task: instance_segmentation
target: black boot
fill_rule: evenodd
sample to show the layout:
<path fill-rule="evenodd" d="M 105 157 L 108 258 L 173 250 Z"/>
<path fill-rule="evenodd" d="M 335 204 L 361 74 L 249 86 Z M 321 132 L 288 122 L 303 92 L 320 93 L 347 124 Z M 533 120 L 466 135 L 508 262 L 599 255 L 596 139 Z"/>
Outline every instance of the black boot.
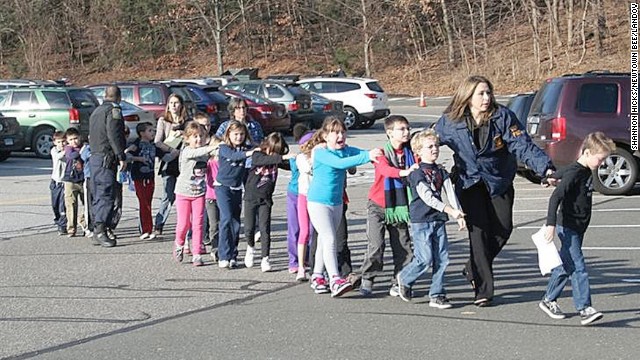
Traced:
<path fill-rule="evenodd" d="M 106 231 L 104 224 L 95 224 L 94 230 L 93 243 L 95 245 L 100 245 L 103 247 L 112 247 L 116 246 L 116 241 L 109 238 Z"/>

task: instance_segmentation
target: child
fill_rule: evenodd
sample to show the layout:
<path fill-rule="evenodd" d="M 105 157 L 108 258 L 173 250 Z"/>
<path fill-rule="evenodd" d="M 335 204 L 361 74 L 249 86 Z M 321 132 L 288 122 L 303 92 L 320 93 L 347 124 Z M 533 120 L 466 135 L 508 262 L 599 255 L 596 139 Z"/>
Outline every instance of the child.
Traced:
<path fill-rule="evenodd" d="M 368 241 L 367 250 L 361 270 L 362 274 L 361 295 L 368 296 L 372 294 L 372 289 L 375 277 L 382 274 L 383 268 L 383 257 L 385 249 L 385 229 L 389 234 L 394 265 L 391 292 L 397 294 L 395 281 L 397 273 L 411 261 L 412 253 L 408 226 L 409 220 L 409 205 L 408 190 L 406 184 L 401 178 L 408 176 L 411 171 L 418 168 L 418 164 L 414 162 L 414 155 L 409 146 L 410 134 L 410 126 L 408 120 L 402 116 L 393 115 L 386 118 L 384 124 L 388 141 L 383 147 L 384 156 L 380 157 L 375 165 L 375 180 L 369 191 L 367 210 L 367 235 Z"/>
<path fill-rule="evenodd" d="M 214 184 L 218 171 L 219 166 L 218 161 L 218 156 L 212 156 L 207 163 L 206 183 L 205 204 L 205 211 L 208 222 L 209 239 L 211 247 L 211 255 L 214 262 L 217 262 L 219 258 L 218 254 L 219 234 L 219 221 L 220 215 L 216 197 Z M 210 144 L 216 148 L 219 148 L 221 141 L 220 139 L 214 136 L 211 140 Z"/>
<path fill-rule="evenodd" d="M 288 146 L 280 133 L 275 132 L 268 135 L 255 150 L 252 155 L 252 167 L 248 174 L 245 186 L 244 206 L 244 231 L 247 242 L 247 248 L 245 258 L 245 266 L 249 268 L 253 267 L 255 240 L 254 236 L 256 215 L 258 215 L 261 238 L 261 272 L 267 272 L 272 270 L 269 259 L 270 247 L 271 214 L 273 203 L 272 197 L 277 179 L 278 167 L 288 169 L 288 159 L 295 158 L 295 154 L 288 154 Z"/>
<path fill-rule="evenodd" d="M 178 262 L 182 262 L 185 240 L 185 236 L 190 228 L 192 232 L 192 263 L 195 267 L 204 265 L 201 255 L 202 247 L 202 235 L 205 200 L 205 177 L 207 160 L 217 149 L 212 146 L 206 146 L 204 142 L 207 135 L 205 129 L 196 122 L 188 122 L 185 128 L 184 135 L 184 141 L 186 145 L 181 149 L 179 157 L 179 173 L 175 188 L 176 198 L 177 220 L 175 240 L 175 247 L 173 253 L 174 259 Z"/>
<path fill-rule="evenodd" d="M 155 137 L 155 128 L 153 124 L 148 122 L 137 123 L 136 130 L 138 137 L 129 148 L 125 149 L 125 153 L 130 154 L 132 163 L 130 171 L 139 203 L 139 209 L 141 240 L 150 239 L 154 239 L 156 235 L 153 231 L 152 204 L 155 182 L 154 165 L 156 153 L 156 146 L 153 141 Z"/>
<path fill-rule="evenodd" d="M 84 215 L 86 226 L 84 234 L 86 238 L 93 238 L 93 234 L 94 226 L 93 221 L 94 217 L 91 213 L 92 206 L 91 185 L 91 179 L 90 166 L 86 165 L 88 166 L 84 166 L 84 181 L 83 185 L 84 197 Z M 89 164 L 89 159 L 91 155 L 90 144 L 88 142 L 83 145 L 80 151 L 80 156 L 84 163 L 85 164 Z"/>
<path fill-rule="evenodd" d="M 317 248 L 311 286 L 316 293 L 325 293 L 329 291 L 323 274 L 326 267 L 330 280 L 330 289 L 332 297 L 337 297 L 351 290 L 352 285 L 339 275 L 336 254 L 336 230 L 340 224 L 343 211 L 343 195 L 347 169 L 356 166 L 372 161 L 383 154 L 379 149 L 368 151 L 358 149 L 346 145 L 346 128 L 343 122 L 336 117 L 330 116 L 325 119 L 321 130 L 314 134 L 324 141 L 327 147 L 317 146 L 313 153 L 313 174 L 308 193 L 308 208 L 311 222 L 318 233 Z"/>
<path fill-rule="evenodd" d="M 443 309 L 452 308 L 444 288 L 444 277 L 446 268 L 449 262 L 447 233 L 445 225 L 449 215 L 456 219 L 460 230 L 466 228 L 465 216 L 458 202 L 449 176 L 442 166 L 436 164 L 439 154 L 438 137 L 434 130 L 430 129 L 417 134 L 411 141 L 412 150 L 420 157 L 419 169 L 412 172 L 408 177 L 413 198 L 410 204 L 410 225 L 414 248 L 414 256 L 410 263 L 397 274 L 398 293 L 402 300 L 411 301 L 411 288 L 417 279 L 432 265 L 432 281 L 429 293 L 430 301 L 428 306 Z M 449 205 L 444 204 L 442 193 L 444 189 L 448 199 Z"/>
<path fill-rule="evenodd" d="M 307 133 L 300 138 L 299 142 L 301 145 L 301 153 L 296 156 L 295 162 L 299 171 L 297 195 L 297 220 L 299 231 L 297 242 L 297 255 L 298 259 L 297 264 L 299 265 L 296 277 L 296 281 L 306 281 L 305 260 L 307 249 L 307 245 L 309 244 L 312 232 L 312 228 L 308 211 L 308 202 L 307 198 L 309 186 L 312 178 L 312 163 L 311 154 L 313 149 L 317 144 L 319 137 L 315 137 L 315 141 L 310 141 L 313 137 L 313 133 Z"/>
<path fill-rule="evenodd" d="M 81 143 L 79 130 L 75 128 L 69 128 L 65 134 L 65 139 L 67 144 L 64 148 L 64 153 L 66 160 L 65 172 L 63 177 L 65 198 L 65 206 L 68 214 L 67 221 L 67 237 L 74 237 L 76 234 L 77 226 L 80 225 L 84 230 L 84 218 L 82 212 L 78 212 L 78 202 L 84 202 L 83 184 L 84 180 L 84 163 L 80 157 Z"/>
<path fill-rule="evenodd" d="M 545 295 L 539 306 L 549 317 L 562 320 L 565 316 L 556 302 L 569 278 L 571 278 L 574 305 L 580 314 L 582 325 L 587 325 L 602 318 L 603 314 L 592 308 L 588 274 L 582 251 L 583 238 L 589 224 L 592 210 L 592 195 L 593 189 L 592 174 L 615 149 L 615 145 L 613 141 L 601 132 L 595 132 L 587 135 L 582 144 L 580 156 L 576 162 L 553 175 L 555 179 L 560 180 L 549 201 L 545 233 L 545 239 L 551 243 L 555 231 L 561 242 L 560 256 L 563 263 L 552 270 Z"/>
<path fill-rule="evenodd" d="M 61 131 L 56 131 L 53 135 L 53 141 L 54 145 L 51 150 L 52 166 L 51 182 L 49 187 L 51 194 L 51 204 L 54 215 L 54 223 L 57 225 L 58 235 L 62 236 L 67 234 L 67 221 L 65 205 L 65 196 L 63 178 L 66 164 L 64 156 L 65 137 L 65 133 Z"/>
<path fill-rule="evenodd" d="M 248 131 L 246 125 L 238 121 L 231 121 L 224 134 L 223 141 L 219 148 L 218 171 L 215 184 L 215 193 L 220 213 L 218 254 L 219 258 L 218 267 L 223 268 L 237 268 L 237 250 L 240 226 L 240 218 L 242 202 L 242 188 L 247 169 L 245 165 L 247 158 L 252 155 L 253 150 L 247 151 L 246 142 Z"/>

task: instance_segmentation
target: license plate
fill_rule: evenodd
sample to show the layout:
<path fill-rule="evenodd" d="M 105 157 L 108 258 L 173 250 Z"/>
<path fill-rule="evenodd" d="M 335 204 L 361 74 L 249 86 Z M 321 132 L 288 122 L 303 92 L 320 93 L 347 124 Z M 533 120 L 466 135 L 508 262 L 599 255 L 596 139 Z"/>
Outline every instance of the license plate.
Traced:
<path fill-rule="evenodd" d="M 14 144 L 14 140 L 11 138 L 5 138 L 4 140 L 4 144 L 7 146 L 12 146 Z"/>

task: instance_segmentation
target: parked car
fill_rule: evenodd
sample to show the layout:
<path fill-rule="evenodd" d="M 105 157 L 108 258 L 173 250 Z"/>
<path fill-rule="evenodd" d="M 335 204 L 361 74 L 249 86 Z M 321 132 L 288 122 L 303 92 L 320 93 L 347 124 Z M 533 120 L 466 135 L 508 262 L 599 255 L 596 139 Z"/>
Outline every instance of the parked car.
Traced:
<path fill-rule="evenodd" d="M 40 80 L 18 79 L 5 79 L 0 81 L 0 89 L 4 89 L 20 87 L 58 87 L 62 85 L 58 82 L 50 80 Z"/>
<path fill-rule="evenodd" d="M 260 123 L 265 133 L 280 131 L 287 132 L 291 127 L 291 120 L 284 105 L 272 101 L 250 93 L 237 91 L 233 90 L 223 89 L 223 93 L 232 98 L 243 98 L 249 107 L 248 112 L 251 117 Z"/>
<path fill-rule="evenodd" d="M 183 97 L 187 111 L 191 117 L 196 111 L 194 101 L 190 93 L 185 84 L 168 82 L 166 83 L 143 81 L 131 81 L 127 82 L 117 82 L 106 84 L 98 84 L 85 86 L 93 91 L 96 97 L 102 101 L 106 87 L 110 85 L 117 85 L 121 90 L 121 99 L 154 113 L 156 118 L 163 116 L 166 109 L 167 101 L 169 95 L 175 93 Z"/>
<path fill-rule="evenodd" d="M 78 128 L 82 136 L 87 137 L 89 130 L 89 118 L 91 114 L 100 103 L 90 90 L 84 88 L 64 87 L 20 87 L 10 89 L 0 90 L 0 112 L 9 117 L 16 117 L 25 135 L 25 147 L 35 152 L 36 156 L 46 158 L 50 156 L 50 150 L 53 145 L 52 136 L 55 131 L 65 131 L 70 127 Z"/>
<path fill-rule="evenodd" d="M 251 93 L 281 104 L 285 105 L 291 118 L 291 125 L 293 126 L 298 123 L 304 123 L 311 124 L 313 115 L 311 96 L 308 92 L 295 83 L 290 81 L 270 80 L 249 80 L 245 81 L 239 81 L 230 83 L 222 88 L 225 89 Z"/>
<path fill-rule="evenodd" d="M 298 81 L 301 87 L 308 91 L 312 92 L 333 100 L 343 101 L 344 107 L 345 117 L 344 121 L 348 129 L 365 128 L 369 128 L 374 124 L 376 120 L 387 117 L 390 113 L 387 103 L 387 96 L 377 80 L 364 78 L 330 77 L 317 77 L 305 79 Z"/>
<path fill-rule="evenodd" d="M 228 109 L 228 105 L 229 101 L 226 95 L 220 91 L 218 86 L 205 86 L 197 85 L 194 87 L 197 87 L 206 94 L 209 99 L 206 102 L 206 106 L 215 106 L 215 110 L 211 119 L 212 127 L 215 131 L 220 124 L 229 119 L 230 115 Z M 197 95 L 198 98 L 202 95 Z"/>
<path fill-rule="evenodd" d="M 156 118 L 154 113 L 150 111 L 142 109 L 142 108 L 123 100 L 119 103 L 122 110 L 122 114 L 125 124 L 129 130 L 129 134 L 127 140 L 129 142 L 134 140 L 138 137 L 136 129 L 137 125 L 142 122 L 151 122 L 155 127 L 156 123 Z"/>
<path fill-rule="evenodd" d="M 309 128 L 320 128 L 324 120 L 328 116 L 335 116 L 344 121 L 345 115 L 343 109 L 343 105 L 341 101 L 331 100 L 317 94 L 311 93 L 312 101 L 313 117 L 311 122 Z"/>
<path fill-rule="evenodd" d="M 570 74 L 546 80 L 534 98 L 527 121 L 528 131 L 535 143 L 549 155 L 557 167 L 563 167 L 575 161 L 580 154 L 580 147 L 587 134 L 600 130 L 615 141 L 617 148 L 594 173 L 594 188 L 602 194 L 615 195 L 628 193 L 635 186 L 639 173 L 639 154 L 630 148 L 630 73 L 592 72 L 581 74 Z"/>
<path fill-rule="evenodd" d="M 9 158 L 12 151 L 18 151 L 24 149 L 24 135 L 16 118 L 12 117 L 5 117 L 0 113 L 0 162 L 4 161 Z"/>
<path fill-rule="evenodd" d="M 524 129 L 527 129 L 526 123 L 531 105 L 536 94 L 536 92 L 527 92 L 529 93 L 518 94 L 514 97 L 510 98 L 506 106 L 515 113 L 519 122 Z M 542 178 L 537 175 L 533 170 L 527 168 L 525 164 L 519 161 L 517 173 L 521 176 L 531 181 L 531 182 L 539 184 L 541 182 Z"/>

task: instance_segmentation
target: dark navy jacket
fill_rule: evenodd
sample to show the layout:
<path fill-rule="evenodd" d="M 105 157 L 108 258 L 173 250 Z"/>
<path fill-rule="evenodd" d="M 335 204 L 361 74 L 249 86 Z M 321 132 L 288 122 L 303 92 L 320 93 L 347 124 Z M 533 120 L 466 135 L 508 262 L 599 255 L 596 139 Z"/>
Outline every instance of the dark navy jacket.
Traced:
<path fill-rule="evenodd" d="M 489 121 L 488 138 L 484 147 L 478 151 L 474 145 L 472 132 L 468 129 L 466 121 L 453 122 L 444 115 L 438 121 L 435 126 L 441 145 L 447 145 L 454 153 L 454 161 L 459 173 L 457 185 L 466 189 L 483 180 L 488 188 L 491 198 L 505 193 L 514 180 L 517 168 L 516 158 L 535 171 L 538 175 L 543 176 L 547 169 L 554 169 L 551 160 L 543 151 L 532 142 L 529 136 L 519 123 L 515 114 L 506 107 L 500 105 Z"/>

